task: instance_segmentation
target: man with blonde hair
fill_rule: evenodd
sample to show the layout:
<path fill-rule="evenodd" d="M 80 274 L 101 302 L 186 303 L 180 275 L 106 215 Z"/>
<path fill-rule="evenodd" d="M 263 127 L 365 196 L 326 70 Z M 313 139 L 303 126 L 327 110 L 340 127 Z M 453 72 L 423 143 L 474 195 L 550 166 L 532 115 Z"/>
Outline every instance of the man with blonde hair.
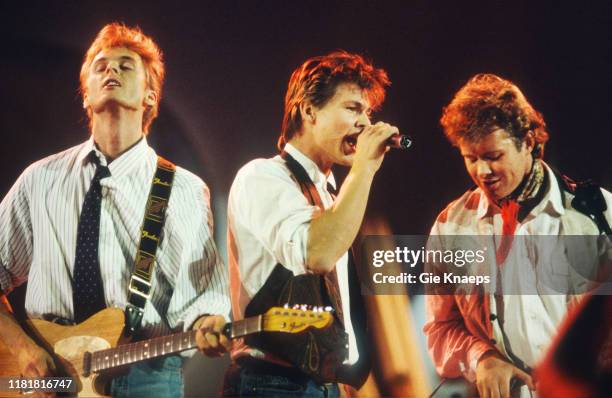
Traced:
<path fill-rule="evenodd" d="M 155 240 L 158 244 L 150 277 L 150 297 L 142 304 L 143 311 L 132 308 L 142 319 L 134 322 L 137 338 L 147 338 L 167 334 L 173 330 L 198 329 L 197 344 L 208 355 L 215 356 L 225 351 L 228 341 L 219 334 L 229 310 L 226 276 L 212 237 L 212 220 L 208 188 L 199 177 L 158 157 L 147 141 L 146 136 L 158 111 L 165 71 L 161 52 L 155 42 L 138 29 L 113 22 L 102 29 L 87 52 L 80 73 L 83 106 L 89 116 L 90 138 L 84 143 L 36 162 L 24 171 L 0 205 L 0 293 L 6 294 L 28 280 L 25 308 L 29 317 L 55 320 L 64 324 L 79 323 L 106 307 L 130 308 L 132 304 L 132 269 L 142 266 L 139 242 L 146 234 L 144 217 L 155 176 L 161 166 L 175 170 L 169 198 L 165 203 L 165 219 Z M 128 374 L 114 379 L 110 391 L 113 396 L 182 396 L 181 356 L 172 355 L 132 366 Z M 0 337 L 11 348 L 24 376 L 41 377 L 53 374 L 55 365 L 49 354 L 26 335 L 7 309 L 0 305 Z"/>

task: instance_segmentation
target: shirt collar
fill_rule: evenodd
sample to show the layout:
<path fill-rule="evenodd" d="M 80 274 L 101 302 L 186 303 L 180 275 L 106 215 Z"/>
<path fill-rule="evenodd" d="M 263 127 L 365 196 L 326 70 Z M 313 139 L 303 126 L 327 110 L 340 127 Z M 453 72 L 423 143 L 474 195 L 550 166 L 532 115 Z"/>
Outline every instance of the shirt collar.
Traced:
<path fill-rule="evenodd" d="M 90 136 L 90 137 L 86 142 L 82 144 L 82 147 L 79 152 L 77 156 L 77 161 L 79 165 L 84 166 L 89 163 L 90 159 L 89 158 L 89 154 L 93 151 L 95 150 L 95 145 L 93 140 L 93 136 Z"/>
<path fill-rule="evenodd" d="M 549 182 L 547 191 L 541 201 L 534 207 L 530 213 L 534 216 L 542 212 L 553 212 L 557 215 L 563 215 L 565 211 L 562 198 L 562 194 L 559 188 L 555 174 L 545 162 L 542 162 L 548 177 Z M 480 196 L 480 200 L 477 211 L 477 217 L 480 219 L 492 214 L 498 207 L 490 201 L 479 187 Z"/>
<path fill-rule="evenodd" d="M 479 188 L 477 188 L 480 197 L 477 210 L 477 215 L 478 219 L 481 219 L 488 215 L 492 213 L 496 206 L 490 202 L 490 201 L 483 191 Z"/>
<path fill-rule="evenodd" d="M 87 142 L 85 142 L 77 157 L 77 161 L 83 166 L 89 163 L 90 160 L 88 155 L 93 151 L 100 161 L 100 164 L 109 168 L 112 177 L 119 177 L 129 175 L 140 164 L 139 160 L 146 158 L 146 154 L 150 148 L 145 136 L 144 136 L 135 144 L 125 152 L 115 159 L 109 164 L 105 156 L 96 146 L 92 135 Z"/>
<path fill-rule="evenodd" d="M 285 152 L 289 153 L 306 171 L 308 175 L 315 184 L 322 184 L 326 189 L 325 184 L 330 184 L 336 190 L 336 182 L 333 173 L 330 171 L 329 175 L 327 176 L 320 170 L 316 163 L 309 158 L 291 144 L 287 143 L 284 148 Z"/>

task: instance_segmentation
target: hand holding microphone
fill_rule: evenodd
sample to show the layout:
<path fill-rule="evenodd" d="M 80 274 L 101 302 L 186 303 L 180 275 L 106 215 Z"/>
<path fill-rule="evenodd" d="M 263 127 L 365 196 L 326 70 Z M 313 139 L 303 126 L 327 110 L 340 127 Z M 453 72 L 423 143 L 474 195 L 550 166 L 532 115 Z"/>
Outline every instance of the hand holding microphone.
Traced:
<path fill-rule="evenodd" d="M 411 146 L 412 142 L 409 137 L 400 134 L 398 128 L 387 123 L 382 122 L 378 122 L 373 125 L 366 126 L 357 138 L 357 143 L 353 166 L 376 172 L 380 166 L 384 157 L 384 154 L 392 148 L 398 148 L 405 149 Z"/>
<path fill-rule="evenodd" d="M 387 144 L 390 148 L 401 149 L 407 149 L 411 147 L 413 142 L 411 138 L 409 136 L 402 134 L 396 134 L 392 136 L 387 140 Z"/>

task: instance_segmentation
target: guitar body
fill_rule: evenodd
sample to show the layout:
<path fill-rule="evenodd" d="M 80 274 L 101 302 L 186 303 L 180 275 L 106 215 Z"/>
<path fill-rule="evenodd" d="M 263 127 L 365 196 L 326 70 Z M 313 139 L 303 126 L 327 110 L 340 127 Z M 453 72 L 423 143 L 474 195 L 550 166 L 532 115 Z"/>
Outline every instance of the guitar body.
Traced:
<path fill-rule="evenodd" d="M 91 374 L 87 377 L 83 377 L 83 357 L 86 352 L 92 352 L 114 347 L 123 342 L 122 336 L 125 320 L 124 311 L 118 308 L 108 308 L 97 313 L 80 324 L 72 326 L 63 326 L 50 322 L 36 319 L 26 321 L 30 336 L 53 356 L 59 372 L 58 376 L 72 377 L 77 387 L 77 395 L 91 397 L 104 396 L 104 389 L 107 379 L 102 375 Z M 0 376 L 19 377 L 21 372 L 16 361 L 8 349 L 0 343 Z"/>

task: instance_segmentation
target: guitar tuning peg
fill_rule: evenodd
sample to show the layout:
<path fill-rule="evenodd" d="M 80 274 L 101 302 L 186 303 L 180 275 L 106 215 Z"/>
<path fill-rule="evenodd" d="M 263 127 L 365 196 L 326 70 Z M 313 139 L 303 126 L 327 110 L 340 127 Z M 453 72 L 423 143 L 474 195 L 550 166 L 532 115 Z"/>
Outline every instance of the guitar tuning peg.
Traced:
<path fill-rule="evenodd" d="M 293 305 L 292 309 L 300 309 L 300 305 L 298 304 L 294 304 L 296 305 Z"/>
<path fill-rule="evenodd" d="M 302 305 L 301 308 L 301 310 L 306 311 L 308 310 L 308 306 L 306 305 Z"/>
<path fill-rule="evenodd" d="M 327 306 L 323 309 L 328 312 L 333 312 L 333 307 L 329 306 Z"/>
<path fill-rule="evenodd" d="M 289 304 L 287 302 L 283 307 L 284 309 L 288 309 L 289 308 Z"/>

